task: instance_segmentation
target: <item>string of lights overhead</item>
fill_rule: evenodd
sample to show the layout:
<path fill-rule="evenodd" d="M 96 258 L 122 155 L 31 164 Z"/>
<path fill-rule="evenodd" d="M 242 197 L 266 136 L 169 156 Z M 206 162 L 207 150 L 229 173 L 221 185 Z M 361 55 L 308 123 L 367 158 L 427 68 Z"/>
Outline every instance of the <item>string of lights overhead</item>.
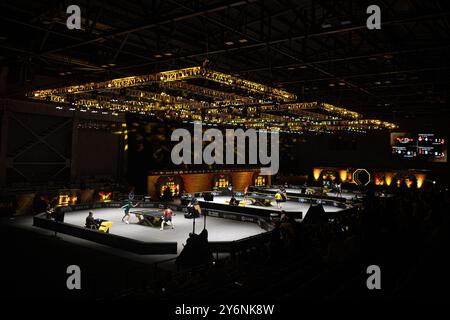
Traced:
<path fill-rule="evenodd" d="M 33 91 L 28 94 L 30 98 L 56 103 L 60 108 L 65 105 L 74 110 L 78 109 L 85 112 L 129 112 L 158 117 L 162 120 L 181 121 L 201 121 L 207 124 L 237 126 L 252 128 L 290 132 L 317 131 L 329 132 L 346 130 L 353 131 L 378 130 L 382 129 L 389 130 L 397 128 L 396 124 L 374 119 L 364 119 L 362 114 L 323 102 L 299 102 L 295 95 L 283 90 L 198 66 L 189 68 L 115 79 L 107 81 Z"/>

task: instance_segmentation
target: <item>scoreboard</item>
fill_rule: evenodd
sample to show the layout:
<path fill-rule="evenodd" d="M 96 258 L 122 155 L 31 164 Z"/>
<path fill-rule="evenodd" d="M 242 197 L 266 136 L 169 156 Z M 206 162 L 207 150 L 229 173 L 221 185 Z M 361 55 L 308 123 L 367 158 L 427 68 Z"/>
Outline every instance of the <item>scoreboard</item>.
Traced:
<path fill-rule="evenodd" d="M 404 132 L 395 132 L 391 134 L 391 150 L 393 155 L 399 158 L 422 160 L 432 162 L 447 162 L 447 147 L 446 140 L 444 137 L 431 133 L 423 133 L 415 134 Z"/>

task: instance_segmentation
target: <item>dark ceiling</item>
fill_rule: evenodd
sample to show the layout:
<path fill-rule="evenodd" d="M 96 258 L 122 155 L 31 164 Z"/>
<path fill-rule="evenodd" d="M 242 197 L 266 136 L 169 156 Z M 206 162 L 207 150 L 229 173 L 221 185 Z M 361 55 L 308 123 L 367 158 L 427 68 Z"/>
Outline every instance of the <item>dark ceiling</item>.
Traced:
<path fill-rule="evenodd" d="M 262 83 L 283 88 L 298 95 L 301 101 L 322 101 L 341 106 L 375 117 L 391 121 L 410 117 L 433 116 L 448 114 L 450 31 L 450 16 L 449 1 L 441 0 L 413 1 L 388 0 L 376 1 L 265 0 L 231 1 L 216 0 L 192 1 L 181 0 L 125 1 L 85 0 L 75 1 L 82 9 L 82 30 L 69 30 L 66 26 L 66 8 L 74 1 L 42 1 L 2 0 L 0 4 L 1 25 L 0 34 L 0 62 L 3 72 L 7 69 L 8 88 L 2 91 L 5 96 L 21 95 L 24 90 L 50 85 L 73 84 L 199 65 L 207 58 L 211 68 Z M 368 30 L 366 26 L 367 7 L 373 3 L 381 7 L 382 30 Z"/>

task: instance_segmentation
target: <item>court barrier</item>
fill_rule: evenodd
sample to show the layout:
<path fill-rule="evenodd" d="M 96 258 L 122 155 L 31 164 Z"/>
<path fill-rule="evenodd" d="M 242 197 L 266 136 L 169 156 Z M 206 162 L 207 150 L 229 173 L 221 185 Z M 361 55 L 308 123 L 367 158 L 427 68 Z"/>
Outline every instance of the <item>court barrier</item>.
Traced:
<path fill-rule="evenodd" d="M 320 204 L 332 206 L 342 209 L 347 209 L 358 203 L 360 199 L 349 199 L 340 197 L 336 197 L 324 195 L 312 195 L 295 193 L 287 192 L 288 198 L 287 202 L 295 202 L 311 204 Z M 249 187 L 249 193 L 255 195 L 261 196 L 265 196 L 269 195 L 274 196 L 277 192 L 257 187 Z M 214 192 L 206 191 L 202 192 L 195 192 L 193 197 L 199 198 L 197 199 L 204 197 L 205 194 L 211 194 L 215 196 L 225 195 L 221 192 L 213 191 Z M 240 192 L 234 192 L 238 196 L 244 196 L 244 194 Z M 212 203 L 210 202 L 204 201 L 203 203 Z M 302 188 L 297 188 L 300 190 Z"/>
<path fill-rule="evenodd" d="M 112 202 L 93 203 L 89 203 L 72 205 L 65 207 L 60 207 L 64 209 L 62 210 L 71 211 L 86 210 L 104 208 L 118 208 L 123 207 L 124 203 L 120 201 L 110 201 Z M 181 205 L 163 203 L 161 202 L 142 202 L 139 204 L 139 208 L 151 208 L 162 209 L 166 206 L 170 208 L 175 211 L 187 212 L 186 207 Z"/>
<path fill-rule="evenodd" d="M 337 197 L 325 195 L 310 194 L 306 194 L 305 190 L 309 188 L 304 187 L 292 188 L 294 189 L 301 190 L 301 193 L 287 192 L 288 201 L 292 201 L 304 203 L 308 203 L 313 204 L 313 203 L 329 205 L 337 207 L 343 209 L 345 209 L 352 205 L 355 201 L 359 201 L 361 198 L 355 199 L 349 199 L 341 197 Z M 263 195 L 268 195 L 266 194 L 274 195 L 277 193 L 276 191 L 264 189 L 259 187 L 250 187 L 249 190 L 252 193 Z"/>
<path fill-rule="evenodd" d="M 33 226 L 72 236 L 116 248 L 139 254 L 144 254 L 151 255 L 156 254 L 160 255 L 169 254 L 177 254 L 177 242 L 145 242 L 120 236 L 108 233 L 104 233 L 78 226 L 46 218 L 45 213 L 34 216 L 33 221 Z"/>
<path fill-rule="evenodd" d="M 231 241 L 223 241 L 209 242 L 210 248 L 212 252 L 216 255 L 216 260 L 218 260 L 219 253 L 229 253 L 232 259 L 241 252 L 254 249 L 262 246 L 270 242 L 271 231 L 267 231 L 260 234 L 237 240 Z"/>

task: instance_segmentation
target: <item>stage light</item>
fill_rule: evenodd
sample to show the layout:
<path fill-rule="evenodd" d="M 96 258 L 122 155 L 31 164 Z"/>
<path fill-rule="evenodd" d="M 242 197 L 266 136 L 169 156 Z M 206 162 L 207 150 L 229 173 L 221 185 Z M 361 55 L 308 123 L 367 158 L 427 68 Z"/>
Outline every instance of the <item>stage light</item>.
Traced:
<path fill-rule="evenodd" d="M 420 189 L 422 187 L 425 180 L 426 176 L 425 174 L 417 174 L 415 175 L 417 182 L 417 188 Z"/>
<path fill-rule="evenodd" d="M 322 169 L 316 168 L 314 168 L 313 171 L 313 176 L 316 182 L 317 181 L 318 181 L 320 177 L 320 175 L 322 171 Z"/>
<path fill-rule="evenodd" d="M 347 174 L 348 174 L 347 170 L 340 170 L 339 173 L 339 175 L 341 182 L 345 182 L 347 179 Z"/>
<path fill-rule="evenodd" d="M 413 183 L 413 181 L 411 179 L 407 178 L 404 180 L 407 187 L 407 188 L 411 188 L 411 187 Z"/>

